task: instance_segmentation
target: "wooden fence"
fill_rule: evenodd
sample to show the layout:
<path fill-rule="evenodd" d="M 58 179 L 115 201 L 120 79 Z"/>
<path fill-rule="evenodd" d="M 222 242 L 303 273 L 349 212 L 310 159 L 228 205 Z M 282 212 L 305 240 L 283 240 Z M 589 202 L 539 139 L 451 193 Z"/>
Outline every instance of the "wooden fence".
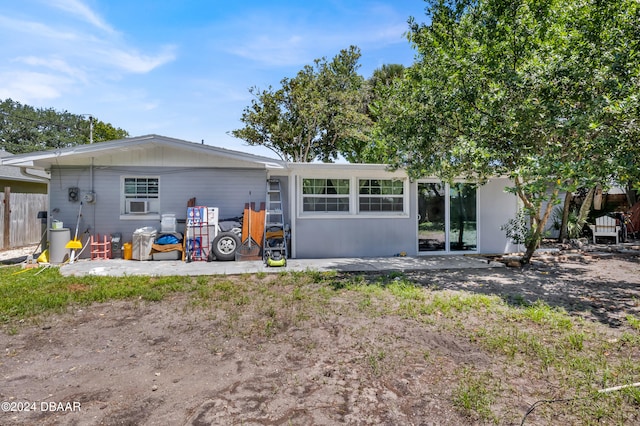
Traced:
<path fill-rule="evenodd" d="M 35 244 L 40 242 L 42 234 L 42 230 L 41 219 L 38 219 L 38 212 L 43 211 L 47 211 L 47 194 L 11 193 L 10 188 L 6 187 L 4 193 L 0 193 L 0 216 L 3 220 L 3 225 L 0 229 L 0 250 Z"/>

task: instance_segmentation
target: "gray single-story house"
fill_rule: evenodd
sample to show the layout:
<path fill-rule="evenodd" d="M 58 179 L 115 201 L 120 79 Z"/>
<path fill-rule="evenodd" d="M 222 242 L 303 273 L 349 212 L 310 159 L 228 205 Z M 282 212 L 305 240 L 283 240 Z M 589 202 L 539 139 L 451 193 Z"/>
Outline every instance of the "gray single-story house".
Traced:
<path fill-rule="evenodd" d="M 30 170 L 44 170 L 50 174 L 49 197 L 49 219 L 61 221 L 73 231 L 81 208 L 79 232 L 104 235 L 120 233 L 124 241 L 130 241 L 135 230 L 145 227 L 159 228 L 162 214 L 175 214 L 179 224 L 186 220 L 188 199 L 196 198 L 196 205 L 218 207 L 220 219 L 240 216 L 247 201 L 259 204 L 267 198 L 267 179 L 280 179 L 285 219 L 290 228 L 290 257 L 298 258 L 350 257 L 466 253 L 506 253 L 515 249 L 500 227 L 515 216 L 518 206 L 516 197 L 504 191 L 509 182 L 506 178 L 496 178 L 481 186 L 461 181 L 449 185 L 431 177 L 412 181 L 403 170 L 391 171 L 384 165 L 352 164 L 289 163 L 270 158 L 156 135 L 150 135 L 113 141 L 13 156 L 2 159 L 2 164 Z M 143 211 L 131 211 L 134 205 Z"/>

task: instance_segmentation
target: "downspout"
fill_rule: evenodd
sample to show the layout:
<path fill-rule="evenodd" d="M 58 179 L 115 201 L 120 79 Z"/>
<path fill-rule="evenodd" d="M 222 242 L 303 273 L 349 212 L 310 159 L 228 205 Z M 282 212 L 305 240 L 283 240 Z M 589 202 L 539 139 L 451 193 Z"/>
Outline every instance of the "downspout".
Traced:
<path fill-rule="evenodd" d="M 91 157 L 90 172 L 90 191 L 93 195 L 94 191 L 94 157 Z"/>
<path fill-rule="evenodd" d="M 92 155 L 91 159 L 90 172 L 90 187 L 91 195 L 94 204 L 97 201 L 95 200 L 94 181 L 94 158 Z M 91 114 L 89 117 L 89 143 L 93 145 L 93 117 Z M 96 208 L 95 204 L 93 206 L 92 224 L 94 228 L 95 233 L 96 219 Z"/>
<path fill-rule="evenodd" d="M 88 204 L 92 204 L 93 215 L 92 216 L 92 223 L 94 234 L 96 231 L 96 211 L 97 209 L 95 205 L 96 201 L 95 197 L 94 184 L 94 157 L 91 157 L 90 172 L 90 187 L 91 195 L 93 202 Z"/>

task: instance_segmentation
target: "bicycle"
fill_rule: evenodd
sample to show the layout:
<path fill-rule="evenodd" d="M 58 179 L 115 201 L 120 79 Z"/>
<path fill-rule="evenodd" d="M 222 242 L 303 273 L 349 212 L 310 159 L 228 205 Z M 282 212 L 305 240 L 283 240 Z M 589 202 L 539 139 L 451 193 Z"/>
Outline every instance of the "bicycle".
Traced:
<path fill-rule="evenodd" d="M 632 213 L 628 213 L 620 212 L 619 215 L 619 219 L 621 230 L 621 238 L 622 242 L 627 242 L 630 235 L 634 240 L 636 237 L 636 233 L 639 231 L 634 228 L 633 223 L 631 219 Z"/>

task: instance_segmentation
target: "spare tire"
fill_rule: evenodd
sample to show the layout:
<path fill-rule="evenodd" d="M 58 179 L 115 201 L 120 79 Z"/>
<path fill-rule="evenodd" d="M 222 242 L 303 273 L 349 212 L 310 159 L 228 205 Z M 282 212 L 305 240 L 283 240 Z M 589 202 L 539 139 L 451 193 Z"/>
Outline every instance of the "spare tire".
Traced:
<path fill-rule="evenodd" d="M 216 259 L 217 260 L 226 261 L 235 260 L 235 254 L 241 244 L 241 241 L 237 234 L 233 232 L 220 232 L 214 239 L 212 245 L 212 251 Z"/>

